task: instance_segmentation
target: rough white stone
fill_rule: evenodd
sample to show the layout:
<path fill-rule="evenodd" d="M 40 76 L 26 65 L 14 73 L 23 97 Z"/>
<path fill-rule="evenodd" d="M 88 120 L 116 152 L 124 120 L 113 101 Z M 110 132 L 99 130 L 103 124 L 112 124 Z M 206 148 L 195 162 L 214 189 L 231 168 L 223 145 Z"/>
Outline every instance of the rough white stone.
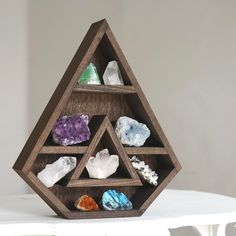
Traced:
<path fill-rule="evenodd" d="M 136 156 L 134 156 L 130 159 L 133 166 L 137 171 L 140 176 L 145 180 L 152 185 L 157 186 L 158 182 L 157 183 L 158 176 L 156 172 L 151 169 L 148 165 L 146 165 L 144 161 L 140 161 Z"/>
<path fill-rule="evenodd" d="M 138 147 L 143 145 L 148 137 L 150 136 L 150 131 L 146 125 L 126 116 L 122 116 L 117 120 L 115 129 L 116 133 L 122 144 L 125 144 L 130 146 L 134 146 Z"/>
<path fill-rule="evenodd" d="M 88 162 L 86 166 L 87 172 L 88 170 L 89 176 L 90 178 L 103 179 L 104 179 L 115 173 L 119 165 L 119 157 L 116 155 L 110 155 L 108 149 L 103 149 L 103 150 L 97 153 L 95 157 L 90 157 Z"/>
<path fill-rule="evenodd" d="M 119 69 L 118 65 L 116 61 L 110 61 L 107 66 L 105 71 L 103 75 L 103 80 L 105 85 L 124 85 L 124 83 Z"/>
<path fill-rule="evenodd" d="M 37 176 L 43 184 L 49 188 L 51 187 L 57 182 L 61 179 L 72 170 L 76 167 L 76 161 L 77 163 L 76 157 L 72 157 L 65 156 L 61 157 L 58 160 L 51 164 L 47 164 L 45 168 L 40 172 L 39 172 Z"/>

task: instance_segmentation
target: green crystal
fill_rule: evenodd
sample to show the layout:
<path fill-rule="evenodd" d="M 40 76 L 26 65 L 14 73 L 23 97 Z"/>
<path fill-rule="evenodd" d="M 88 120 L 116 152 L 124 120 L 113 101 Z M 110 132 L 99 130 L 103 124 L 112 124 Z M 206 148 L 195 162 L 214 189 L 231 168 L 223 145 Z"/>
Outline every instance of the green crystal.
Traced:
<path fill-rule="evenodd" d="M 80 84 L 101 84 L 101 82 L 95 66 L 93 63 L 90 63 L 82 73 L 78 82 Z"/>

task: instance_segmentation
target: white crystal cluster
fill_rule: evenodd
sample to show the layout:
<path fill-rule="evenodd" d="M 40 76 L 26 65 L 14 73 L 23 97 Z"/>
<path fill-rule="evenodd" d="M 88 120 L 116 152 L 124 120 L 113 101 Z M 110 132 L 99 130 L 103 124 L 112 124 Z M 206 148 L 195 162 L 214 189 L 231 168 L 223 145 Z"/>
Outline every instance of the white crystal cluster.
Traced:
<path fill-rule="evenodd" d="M 116 123 L 115 131 L 122 144 L 125 144 L 130 146 L 134 146 L 138 147 L 144 145 L 144 144 L 146 140 L 150 135 L 150 131 L 146 125 L 135 120 L 131 118 L 126 116 L 123 116 L 119 118 Z"/>
<path fill-rule="evenodd" d="M 116 61 L 110 61 L 107 66 L 105 71 L 103 75 L 103 80 L 105 85 L 124 85 L 124 83 L 119 69 L 118 65 Z"/>
<path fill-rule="evenodd" d="M 130 159 L 133 166 L 137 171 L 140 176 L 150 184 L 156 186 L 157 186 L 158 182 L 157 183 L 158 176 L 156 172 L 152 170 L 149 166 L 145 164 L 145 162 L 140 160 L 135 156 L 134 156 Z"/>
<path fill-rule="evenodd" d="M 92 178 L 100 179 L 104 179 L 110 176 L 114 173 L 115 173 L 119 165 L 119 159 L 118 155 L 110 155 L 108 149 L 104 149 L 101 151 L 97 152 L 96 156 L 94 157 L 90 157 L 86 165 L 86 168 L 89 174 L 89 177 Z"/>
<path fill-rule="evenodd" d="M 72 170 L 76 167 L 76 163 L 77 163 L 76 157 L 62 156 L 64 157 L 60 157 L 58 160 L 51 164 L 47 164 L 45 168 L 40 172 L 39 172 L 37 176 L 43 184 L 49 188 L 51 187 L 57 182 L 61 179 Z"/>

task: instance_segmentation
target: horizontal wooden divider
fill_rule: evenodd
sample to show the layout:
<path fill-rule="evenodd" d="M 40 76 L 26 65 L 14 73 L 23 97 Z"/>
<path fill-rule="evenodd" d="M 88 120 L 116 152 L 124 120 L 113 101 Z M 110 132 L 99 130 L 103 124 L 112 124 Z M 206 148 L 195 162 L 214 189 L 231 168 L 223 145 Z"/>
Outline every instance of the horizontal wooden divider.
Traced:
<path fill-rule="evenodd" d="M 81 85 L 77 84 L 73 91 L 74 92 L 87 92 L 104 93 L 112 93 L 125 94 L 136 93 L 135 89 L 133 86 L 127 85 Z"/>

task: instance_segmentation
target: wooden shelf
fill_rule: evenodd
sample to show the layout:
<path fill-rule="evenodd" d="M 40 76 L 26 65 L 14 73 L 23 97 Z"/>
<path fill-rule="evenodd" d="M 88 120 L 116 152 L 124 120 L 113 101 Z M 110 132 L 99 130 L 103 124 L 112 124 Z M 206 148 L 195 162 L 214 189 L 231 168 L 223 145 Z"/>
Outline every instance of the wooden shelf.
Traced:
<path fill-rule="evenodd" d="M 72 210 L 69 215 L 68 218 L 73 219 L 85 219 L 104 218 L 111 218 L 130 217 L 135 217 L 140 216 L 143 214 L 143 210 L 133 209 L 131 210 L 113 211 L 99 211 L 87 212 L 83 212 L 76 210 Z"/>
<path fill-rule="evenodd" d="M 88 92 L 93 93 L 91 92 L 100 93 L 108 93 L 125 94 L 132 94 L 136 93 L 135 89 L 133 86 L 127 85 L 81 85 L 77 84 L 73 91 L 74 92 Z"/>
<path fill-rule="evenodd" d="M 84 154 L 88 148 L 88 146 L 65 146 L 67 147 L 61 146 L 43 146 L 41 150 L 40 149 L 40 154 L 73 154 L 75 153 L 80 154 Z M 125 147 L 124 149 L 128 155 L 136 155 L 140 154 L 153 155 L 164 155 L 168 154 L 165 148 L 161 147 Z"/>
<path fill-rule="evenodd" d="M 88 147 L 89 146 L 69 146 L 65 147 L 61 146 L 43 146 L 41 150 L 40 149 L 40 154 L 84 154 L 86 151 Z"/>
<path fill-rule="evenodd" d="M 142 154 L 153 155 L 163 155 L 168 154 L 166 149 L 161 147 L 125 147 L 125 150 L 128 155 Z"/>
<path fill-rule="evenodd" d="M 112 187 L 110 186 L 142 186 L 142 183 L 136 179 L 122 178 L 116 178 L 98 179 L 92 179 L 86 178 L 88 179 L 71 180 L 67 185 L 67 187 L 82 187 L 86 186 L 91 187 L 108 186 Z"/>
<path fill-rule="evenodd" d="M 58 215 L 70 219 L 86 218 L 123 217 L 139 216 L 143 213 L 177 173 L 181 167 L 153 112 L 111 30 L 105 19 L 91 25 L 89 30 L 67 69 L 50 100 L 13 167 L 16 171 L 38 194 Z M 60 116 L 78 114 L 86 114 L 90 118 L 89 125 L 91 136 L 89 140 L 80 144 L 66 147 L 57 145 L 52 142 L 51 132 L 56 122 Z M 112 188 L 123 193 L 132 201 L 133 210 L 123 211 L 110 211 L 82 212 L 75 209 L 74 204 L 77 199 L 85 194 L 91 196 L 99 203 L 105 191 Z M 126 147 L 122 145 L 112 125 L 122 116 L 127 116 L 147 125 L 150 130 L 150 136 L 143 147 Z M 90 179 L 86 169 L 86 165 L 90 157 L 95 155 L 99 151 L 106 148 L 112 154 L 119 155 L 119 166 L 113 175 L 104 180 Z M 117 63 L 125 85 L 79 85 L 77 82 L 87 65 L 93 63 L 100 78 L 106 69 L 109 62 L 115 60 Z M 48 165 L 59 159 L 63 154 L 76 156 L 77 166 L 60 181 L 49 189 L 37 178 L 38 173 Z M 156 171 L 159 177 L 157 186 L 153 186 L 148 183 L 144 182 L 133 167 L 129 159 L 130 155 L 136 155 L 149 166 L 152 170 Z"/>

